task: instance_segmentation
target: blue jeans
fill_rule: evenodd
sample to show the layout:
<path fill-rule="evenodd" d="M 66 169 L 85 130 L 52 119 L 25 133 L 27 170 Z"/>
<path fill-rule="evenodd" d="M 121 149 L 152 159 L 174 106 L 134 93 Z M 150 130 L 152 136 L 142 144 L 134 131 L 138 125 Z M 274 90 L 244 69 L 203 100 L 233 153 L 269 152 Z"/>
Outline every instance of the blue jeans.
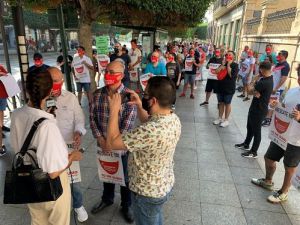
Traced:
<path fill-rule="evenodd" d="M 128 154 L 130 153 L 126 153 L 126 154 L 122 156 L 123 169 L 124 173 L 125 181 L 126 186 L 120 186 L 121 202 L 121 207 L 125 209 L 130 207 L 131 205 L 131 193 L 129 189 L 128 168 L 127 170 L 128 160 Z M 111 183 L 106 183 L 104 182 L 103 184 L 104 188 L 102 197 L 102 201 L 108 204 L 112 204 L 114 201 L 115 188 L 115 184 Z"/>
<path fill-rule="evenodd" d="M 156 198 L 146 197 L 132 192 L 132 207 L 134 216 L 135 224 L 138 225 L 163 225 L 163 216 L 162 207 L 164 203 L 168 200 L 170 196 L 171 191 L 165 196 L 161 198 Z"/>
<path fill-rule="evenodd" d="M 82 195 L 80 183 L 73 183 L 73 185 L 71 184 L 72 197 L 73 201 L 73 208 L 81 208 L 79 207 L 83 206 L 83 197 Z"/>

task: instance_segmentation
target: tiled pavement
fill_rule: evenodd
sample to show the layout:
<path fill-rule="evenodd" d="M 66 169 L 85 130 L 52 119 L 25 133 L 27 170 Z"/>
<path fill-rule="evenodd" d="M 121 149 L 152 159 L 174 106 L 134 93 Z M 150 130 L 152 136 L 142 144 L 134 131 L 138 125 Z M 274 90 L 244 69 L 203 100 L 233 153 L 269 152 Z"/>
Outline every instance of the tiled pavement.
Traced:
<path fill-rule="evenodd" d="M 259 152 L 259 160 L 244 159 L 240 155 L 241 151 L 232 147 L 235 143 L 243 141 L 246 131 L 246 124 L 247 112 L 250 102 L 245 103 L 235 96 L 233 102 L 233 109 L 229 128 L 220 128 L 211 124 L 217 113 L 216 97 L 212 96 L 209 107 L 199 107 L 199 103 L 204 99 L 204 84 L 199 84 L 196 93 L 196 100 L 191 100 L 187 98 L 177 100 L 176 112 L 181 119 L 182 125 L 182 135 L 177 147 L 175 157 L 175 173 L 176 181 L 171 199 L 164 208 L 165 225 L 172 225 L 300 225 L 300 193 L 293 188 L 290 193 L 288 202 L 281 205 L 274 205 L 267 202 L 266 198 L 270 193 L 250 184 L 250 177 L 262 177 L 264 173 L 263 155 L 268 147 L 267 129 L 263 128 L 263 140 Z M 97 171 L 95 157 L 95 142 L 89 130 L 84 139 L 83 145 L 87 150 L 81 163 L 83 178 L 82 186 L 87 210 L 90 211 L 93 204 L 99 200 L 102 192 L 102 186 L 97 177 Z M 91 215 L 85 225 L 119 225 L 126 224 L 121 217 L 119 210 L 120 197 L 119 190 L 117 190 L 115 204 L 103 212 L 95 216 Z M 29 214 L 26 207 L 1 205 L 0 212 L 0 225 L 17 225 L 30 224 Z M 5 170 L 10 166 L 11 153 L 0 159 L 1 182 L 0 193 L 3 193 L 3 186 Z M 275 176 L 275 186 L 280 187 L 284 171 L 281 162 Z"/>

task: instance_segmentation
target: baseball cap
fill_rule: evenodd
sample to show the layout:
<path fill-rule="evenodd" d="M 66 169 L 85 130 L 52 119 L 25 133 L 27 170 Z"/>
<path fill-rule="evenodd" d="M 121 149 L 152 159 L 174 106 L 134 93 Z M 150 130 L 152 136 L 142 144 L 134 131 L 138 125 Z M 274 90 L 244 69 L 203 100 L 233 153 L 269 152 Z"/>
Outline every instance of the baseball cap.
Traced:
<path fill-rule="evenodd" d="M 36 59 L 41 59 L 44 57 L 39 53 L 34 53 L 33 57 L 34 61 Z"/>

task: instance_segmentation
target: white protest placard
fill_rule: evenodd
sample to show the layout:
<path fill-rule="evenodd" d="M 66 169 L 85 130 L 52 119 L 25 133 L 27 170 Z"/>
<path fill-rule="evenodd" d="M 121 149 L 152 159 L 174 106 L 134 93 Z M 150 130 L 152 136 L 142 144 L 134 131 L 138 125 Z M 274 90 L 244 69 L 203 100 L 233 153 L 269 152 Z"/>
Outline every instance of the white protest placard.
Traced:
<path fill-rule="evenodd" d="M 97 155 L 97 159 L 98 171 L 99 179 L 104 182 L 118 184 L 122 186 L 125 186 L 125 179 L 124 175 L 122 159 L 121 157 L 124 151 L 104 151 L 100 149 L 99 148 Z"/>
<path fill-rule="evenodd" d="M 81 174 L 79 161 L 73 161 L 69 169 L 68 171 L 67 169 L 67 173 L 69 178 L 69 182 L 72 183 L 72 179 L 74 184 L 75 183 L 81 182 Z"/>
<path fill-rule="evenodd" d="M 133 82 L 138 82 L 138 71 L 136 70 L 131 70 L 133 71 L 129 71 L 130 77 L 130 81 Z"/>
<path fill-rule="evenodd" d="M 145 89 L 148 83 L 148 81 L 152 76 L 153 78 L 153 74 L 149 73 L 147 73 L 140 76 L 140 83 L 142 87 L 143 91 L 145 91 Z"/>
<path fill-rule="evenodd" d="M 222 64 L 215 63 L 211 63 L 209 64 L 208 79 L 212 79 L 217 80 L 217 76 L 216 69 L 220 67 L 221 65 Z"/>
<path fill-rule="evenodd" d="M 292 180 L 292 184 L 299 192 L 300 190 L 300 165 L 299 165 L 295 174 L 293 175 Z"/>
<path fill-rule="evenodd" d="M 293 119 L 292 112 L 290 112 L 286 109 L 280 106 L 275 108 L 272 119 L 272 122 L 270 126 L 269 134 L 269 138 L 275 143 L 283 149 L 285 150 L 289 142 L 295 143 L 300 142 L 299 134 L 300 124 L 296 121 Z"/>
<path fill-rule="evenodd" d="M 0 76 L 0 80 L 3 84 L 5 88 L 6 92 L 9 97 L 12 97 L 16 95 L 21 92 L 21 91 L 18 85 L 16 80 L 14 78 L 9 72 L 6 76 Z"/>
<path fill-rule="evenodd" d="M 185 71 L 189 71 L 187 72 L 193 71 L 193 68 L 194 58 L 186 58 L 185 63 Z"/>
<path fill-rule="evenodd" d="M 107 55 L 103 54 L 99 54 L 101 55 L 97 55 L 97 60 L 99 71 L 100 72 L 102 71 L 100 70 L 105 70 L 107 66 L 110 62 L 110 58 Z"/>

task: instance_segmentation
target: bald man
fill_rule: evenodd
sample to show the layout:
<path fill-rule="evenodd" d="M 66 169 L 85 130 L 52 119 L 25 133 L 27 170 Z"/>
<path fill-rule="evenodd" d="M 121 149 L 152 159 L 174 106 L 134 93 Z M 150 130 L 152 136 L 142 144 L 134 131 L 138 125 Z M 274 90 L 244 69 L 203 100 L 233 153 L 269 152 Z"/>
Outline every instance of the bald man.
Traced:
<path fill-rule="evenodd" d="M 136 106 L 128 104 L 129 99 L 126 96 L 128 89 L 121 83 L 124 76 L 125 65 L 120 61 L 113 61 L 112 63 L 108 64 L 104 78 L 106 86 L 97 90 L 94 94 L 92 103 L 90 109 L 90 125 L 93 135 L 97 140 L 97 145 L 104 150 L 106 149 L 106 142 L 109 114 L 109 104 L 108 97 L 116 93 L 120 93 L 122 97 L 122 107 L 119 116 L 120 121 L 119 128 L 121 133 L 127 131 L 131 130 L 134 126 L 137 115 L 137 110 Z M 125 187 L 121 186 L 121 199 L 122 215 L 126 222 L 131 223 L 133 222 L 133 214 L 130 208 L 131 204 L 131 193 L 128 187 L 129 182 L 128 177 L 128 171 L 127 167 L 128 161 L 128 152 L 122 156 L 123 168 L 126 186 Z M 113 204 L 114 200 L 115 184 L 103 182 L 104 188 L 101 200 L 94 206 L 91 212 L 95 214 L 101 211 L 105 208 Z"/>
<path fill-rule="evenodd" d="M 75 149 L 79 149 L 81 144 L 81 138 L 86 132 L 85 125 L 85 121 L 84 114 L 76 96 L 72 93 L 68 91 L 62 89 L 64 81 L 63 79 L 63 75 L 59 69 L 55 67 L 50 67 L 48 70 L 52 77 L 53 82 L 52 95 L 56 100 L 56 116 L 57 124 L 65 141 L 67 145 L 70 150 Z M 83 198 L 81 190 L 80 183 L 74 183 L 72 187 L 73 207 L 77 215 L 78 222 L 83 222 L 88 219 L 88 215 L 83 205 Z"/>
<path fill-rule="evenodd" d="M 151 58 L 151 62 L 150 62 L 146 65 L 145 72 L 146 73 L 150 73 L 154 75 L 166 76 L 167 72 L 166 71 L 166 66 L 161 62 L 160 61 L 160 56 L 159 52 L 156 51 L 152 53 Z"/>

